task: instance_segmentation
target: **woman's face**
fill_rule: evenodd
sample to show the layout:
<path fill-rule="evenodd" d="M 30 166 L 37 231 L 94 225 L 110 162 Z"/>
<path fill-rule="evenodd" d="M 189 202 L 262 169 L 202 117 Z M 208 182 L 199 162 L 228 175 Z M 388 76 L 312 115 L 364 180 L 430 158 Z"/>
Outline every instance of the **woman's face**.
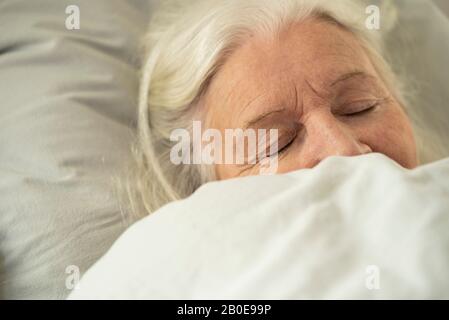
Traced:
<path fill-rule="evenodd" d="M 309 20 L 284 30 L 276 39 L 252 37 L 232 53 L 214 77 L 204 98 L 206 109 L 205 127 L 219 129 L 224 137 L 224 129 L 278 129 L 278 173 L 313 167 L 330 155 L 353 156 L 374 152 L 383 153 L 408 169 L 417 166 L 416 147 L 410 123 L 401 106 L 383 82 L 363 48 L 352 34 L 338 26 L 321 20 Z M 259 174 L 260 163 L 252 164 L 216 164 L 215 169 L 218 179 Z"/>

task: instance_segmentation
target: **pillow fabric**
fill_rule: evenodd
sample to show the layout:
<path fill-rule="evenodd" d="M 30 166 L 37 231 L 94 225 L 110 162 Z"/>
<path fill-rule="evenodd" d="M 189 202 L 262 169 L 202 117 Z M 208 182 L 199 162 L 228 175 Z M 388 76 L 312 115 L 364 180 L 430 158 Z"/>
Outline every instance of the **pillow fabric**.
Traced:
<path fill-rule="evenodd" d="M 146 28 L 152 0 L 70 0 L 0 1 L 0 176 L 0 298 L 63 299 L 70 291 L 70 279 L 76 277 L 77 270 L 82 273 L 104 253 L 127 226 L 119 207 L 112 180 L 122 167 L 130 153 L 131 134 L 135 121 L 138 80 L 138 43 Z M 80 12 L 80 30 L 67 30 L 65 22 L 71 12 L 66 13 L 66 7 L 76 5 Z"/>
<path fill-rule="evenodd" d="M 389 55 L 393 63 L 393 67 L 402 77 L 407 87 L 409 106 L 412 110 L 411 116 L 417 120 L 415 122 L 418 126 L 418 131 L 423 140 L 419 144 L 421 163 L 428 163 L 449 156 L 449 104 L 449 67 L 448 63 L 449 51 L 449 20 L 438 7 L 429 1 L 421 0 L 398 0 L 393 2 L 397 6 L 398 24 L 387 38 L 387 47 Z"/>

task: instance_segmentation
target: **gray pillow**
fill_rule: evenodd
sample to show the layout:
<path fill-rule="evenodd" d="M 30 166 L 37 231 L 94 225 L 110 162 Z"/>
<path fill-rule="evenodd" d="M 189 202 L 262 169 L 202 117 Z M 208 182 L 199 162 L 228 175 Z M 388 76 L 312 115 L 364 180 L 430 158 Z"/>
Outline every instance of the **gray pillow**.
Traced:
<path fill-rule="evenodd" d="M 118 174 L 130 152 L 131 133 L 135 123 L 138 82 L 138 43 L 146 28 L 152 0 L 38 0 L 9 0 L 0 2 L 0 224 L 0 298 L 40 298 L 59 299 L 68 296 L 78 267 L 81 274 L 103 254 L 126 227 L 117 200 L 112 181 L 113 175 Z M 66 29 L 66 7 L 76 4 L 80 10 L 80 30 Z"/>
<path fill-rule="evenodd" d="M 413 113 L 419 122 L 419 131 L 424 140 L 424 144 L 420 146 L 421 152 L 420 156 L 423 163 L 431 162 L 449 156 L 449 105 L 449 67 L 448 63 L 449 51 L 449 20 L 438 7 L 428 0 L 395 0 L 399 23 L 387 39 L 389 54 L 393 61 L 393 67 L 402 75 L 408 87 L 410 105 L 413 109 Z"/>

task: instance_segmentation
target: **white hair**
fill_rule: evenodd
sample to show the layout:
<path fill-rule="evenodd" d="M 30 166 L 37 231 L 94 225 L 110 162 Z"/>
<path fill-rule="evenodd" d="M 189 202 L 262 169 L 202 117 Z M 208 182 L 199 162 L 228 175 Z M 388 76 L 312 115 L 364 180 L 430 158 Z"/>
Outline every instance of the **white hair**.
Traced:
<path fill-rule="evenodd" d="M 174 165 L 170 160 L 170 150 L 174 143 L 170 139 L 171 131 L 178 128 L 190 129 L 193 118 L 199 108 L 200 98 L 207 89 L 208 84 L 228 55 L 250 35 L 258 33 L 274 35 L 288 24 L 302 21 L 310 17 L 322 18 L 338 24 L 353 33 L 367 52 L 378 72 L 397 99 L 405 105 L 401 92 L 401 87 L 383 56 L 381 31 L 366 29 L 365 22 L 367 17 L 364 6 L 360 6 L 360 1 L 342 0 L 335 1 L 303 0 L 164 0 L 152 18 L 148 33 L 145 38 L 146 56 L 143 65 L 139 100 L 138 141 L 135 152 L 137 164 L 127 184 L 128 194 L 131 201 L 131 211 L 140 216 L 148 214 L 169 202 L 189 196 L 202 184 L 215 178 L 212 171 L 198 165 Z M 382 15 L 382 30 L 390 29 L 393 20 Z"/>

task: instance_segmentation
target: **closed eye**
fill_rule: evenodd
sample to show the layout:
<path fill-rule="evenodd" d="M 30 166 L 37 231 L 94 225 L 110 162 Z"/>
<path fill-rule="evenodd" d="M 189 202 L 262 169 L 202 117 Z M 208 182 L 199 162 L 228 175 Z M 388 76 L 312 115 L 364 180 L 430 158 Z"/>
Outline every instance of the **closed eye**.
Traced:
<path fill-rule="evenodd" d="M 348 106 L 342 111 L 341 115 L 353 117 L 354 116 L 361 116 L 369 113 L 374 110 L 379 106 L 380 102 L 378 101 L 369 101 L 371 102 L 366 102 L 356 103 Z"/>
<path fill-rule="evenodd" d="M 296 132 L 295 134 L 288 136 L 287 139 L 283 139 L 286 141 L 279 143 L 278 150 L 275 152 L 271 152 L 271 148 L 270 147 L 270 152 L 266 152 L 270 155 L 268 156 L 271 157 L 279 156 L 289 149 L 288 148 L 292 145 L 295 140 L 296 136 Z"/>
<path fill-rule="evenodd" d="M 377 107 L 377 103 L 376 105 L 371 106 L 364 109 L 360 111 L 355 112 L 347 114 L 345 115 L 350 116 L 360 116 L 370 112 L 371 111 L 372 111 Z"/>
<path fill-rule="evenodd" d="M 282 147 L 278 150 L 277 155 L 281 155 L 283 152 L 287 151 L 287 149 L 291 146 L 294 141 L 294 138 L 289 141 L 291 142 L 289 142 Z"/>

